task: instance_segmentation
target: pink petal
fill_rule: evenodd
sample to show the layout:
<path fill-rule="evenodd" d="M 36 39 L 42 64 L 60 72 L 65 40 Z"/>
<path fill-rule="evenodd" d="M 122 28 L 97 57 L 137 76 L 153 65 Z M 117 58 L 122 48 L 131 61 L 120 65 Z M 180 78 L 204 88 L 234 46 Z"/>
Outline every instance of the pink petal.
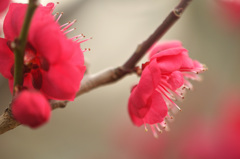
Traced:
<path fill-rule="evenodd" d="M 170 41 L 164 41 L 156 44 L 152 46 L 152 47 L 149 52 L 150 52 L 149 58 L 150 58 L 157 53 L 162 52 L 160 51 L 166 50 L 171 48 L 175 48 L 182 47 L 182 43 L 180 41 L 176 40 L 172 40 Z"/>
<path fill-rule="evenodd" d="M 184 83 L 184 79 L 182 73 L 178 71 L 174 71 L 169 77 L 169 79 L 167 81 L 170 85 L 172 89 L 172 90 L 176 91 L 175 90 L 181 87 Z"/>
<path fill-rule="evenodd" d="M 161 58 L 165 56 L 172 56 L 182 54 L 186 52 L 189 52 L 184 48 L 179 47 L 177 48 L 172 48 L 165 50 L 161 51 L 161 52 L 156 54 L 152 56 L 150 60 L 154 59 L 155 58 Z"/>
<path fill-rule="evenodd" d="M 141 79 L 140 79 L 139 83 L 131 93 L 129 100 L 130 105 L 134 108 L 129 110 L 133 110 L 131 112 L 135 114 L 135 116 L 142 117 L 146 114 L 149 108 L 147 104 L 148 101 L 154 89 L 154 87 L 152 79 L 150 70 L 149 70 L 147 66 L 142 73 Z"/>
<path fill-rule="evenodd" d="M 142 118 L 137 115 L 136 114 L 137 111 L 135 105 L 134 106 L 134 102 L 131 101 L 131 97 L 130 96 L 128 103 L 128 110 L 130 117 L 132 121 L 135 125 L 140 126 L 144 123 L 142 119 Z"/>
<path fill-rule="evenodd" d="M 3 27 L 5 38 L 12 41 L 17 37 L 19 36 L 21 30 L 25 15 L 27 7 L 27 4 L 13 3 L 11 3 L 9 7 L 8 13 L 7 14 L 5 18 Z"/>
<path fill-rule="evenodd" d="M 132 90 L 129 100 L 128 104 L 128 108 L 130 116 L 135 125 L 139 126 L 145 123 L 151 124 L 155 123 L 162 122 L 164 117 L 166 116 L 167 110 L 166 104 L 164 100 L 161 95 L 155 90 L 161 79 L 161 73 L 158 67 L 156 60 L 152 60 L 150 64 L 146 66 L 142 73 L 142 75 L 138 85 Z"/>
<path fill-rule="evenodd" d="M 130 99 L 129 102 L 129 108 L 128 106 L 130 116 L 133 122 L 136 126 L 140 126 L 145 123 L 146 124 L 154 124 L 162 122 L 166 116 L 168 111 L 168 109 L 164 100 L 162 96 L 156 91 L 155 91 L 149 99 L 147 105 L 148 109 L 144 116 L 140 117 L 135 115 L 136 107 L 135 107 L 131 101 Z"/>
<path fill-rule="evenodd" d="M 85 66 L 74 67 L 71 63 L 61 63 L 51 66 L 48 72 L 43 71 L 43 75 L 42 76 L 43 78 L 41 91 L 48 97 L 46 98 L 61 100 L 74 100 L 76 94 L 80 87 L 80 82 L 83 76 L 85 70 Z"/>
<path fill-rule="evenodd" d="M 13 53 L 9 48 L 7 44 L 8 40 L 0 38 L 0 73 L 6 78 L 11 78 L 13 77 L 11 73 L 11 69 L 13 69 L 14 59 L 14 55 Z"/>
<path fill-rule="evenodd" d="M 200 69 L 200 70 L 204 68 L 202 64 L 196 60 L 193 60 L 194 69 Z"/>
<path fill-rule="evenodd" d="M 10 2 L 10 0 L 1 0 L 0 3 L 0 13 L 4 11 L 8 6 Z"/>
<path fill-rule="evenodd" d="M 187 52 L 187 50 L 183 48 L 171 48 L 173 49 L 168 49 L 161 52 L 152 56 L 151 61 L 156 58 L 158 63 L 158 66 L 162 73 L 163 74 L 168 74 L 175 71 L 180 69 L 182 65 L 183 60 L 182 56 Z"/>
<path fill-rule="evenodd" d="M 166 103 L 161 94 L 160 94 L 156 91 L 155 90 L 151 97 L 151 103 L 149 100 L 150 108 L 149 110 L 143 119 L 144 121 L 144 123 L 151 124 L 149 125 L 159 123 L 163 121 L 167 114 L 168 110 Z"/>
<path fill-rule="evenodd" d="M 63 38 L 62 40 L 61 38 L 62 46 L 60 51 L 59 49 L 59 56 L 58 60 L 54 63 L 50 64 L 50 68 L 48 72 L 43 71 L 43 79 L 42 88 L 41 90 L 46 94 L 48 98 L 62 100 L 74 100 L 76 94 L 80 87 L 80 81 L 82 80 L 85 70 L 83 53 L 80 48 L 79 44 L 75 43 L 70 40 Z M 54 89 L 51 88 L 53 87 Z"/>
<path fill-rule="evenodd" d="M 161 71 L 159 67 L 158 68 L 159 64 L 157 63 L 157 59 L 153 59 L 149 64 L 147 68 L 148 68 L 151 73 L 152 80 L 153 82 L 153 86 L 156 88 L 159 84 L 161 77 Z"/>
<path fill-rule="evenodd" d="M 182 64 L 182 59 L 180 55 L 176 55 L 178 56 L 166 56 L 158 59 L 158 66 L 162 73 L 163 74 L 170 74 L 170 73 L 180 69 Z"/>
<path fill-rule="evenodd" d="M 42 16 L 38 15 L 34 16 L 36 17 L 40 17 L 35 19 L 32 23 L 31 28 L 29 32 L 29 41 L 32 46 L 36 49 L 37 53 L 45 58 L 49 63 L 53 64 L 59 61 L 59 59 L 62 55 L 63 53 L 61 50 L 63 46 L 67 44 L 63 43 L 62 44 L 62 39 L 65 38 L 61 31 L 60 30 L 59 25 L 55 22 L 53 18 L 50 14 L 46 14 L 42 13 Z"/>
<path fill-rule="evenodd" d="M 184 69 L 192 69 L 194 67 L 193 60 L 188 56 L 187 51 L 186 53 L 182 55 L 182 64 L 181 68 Z"/>

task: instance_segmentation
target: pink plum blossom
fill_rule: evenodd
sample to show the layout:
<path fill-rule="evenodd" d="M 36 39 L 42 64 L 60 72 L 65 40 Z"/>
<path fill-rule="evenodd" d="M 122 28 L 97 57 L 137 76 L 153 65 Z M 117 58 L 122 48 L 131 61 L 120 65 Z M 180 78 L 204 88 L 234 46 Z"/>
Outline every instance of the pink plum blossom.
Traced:
<path fill-rule="evenodd" d="M 192 86 L 188 79 L 199 80 L 197 73 L 201 72 L 205 70 L 204 66 L 197 61 L 191 59 L 188 55 L 188 51 L 180 45 L 182 43 L 175 41 L 171 41 L 169 42 L 161 43 L 154 46 L 150 51 L 150 61 L 145 66 L 142 73 L 139 83 L 132 89 L 128 104 L 128 108 L 131 119 L 135 125 L 140 126 L 144 124 L 149 124 L 153 132 L 154 136 L 157 136 L 155 128 L 161 132 L 159 125 L 164 128 L 166 128 L 165 118 L 172 118 L 170 114 L 170 110 L 174 108 L 181 110 L 174 100 L 178 99 L 182 99 L 186 88 L 188 89 L 192 89 Z"/>
<path fill-rule="evenodd" d="M 62 13 L 56 21 L 51 13 L 55 7 L 53 3 L 50 3 L 46 6 L 39 6 L 35 12 L 30 26 L 24 58 L 24 81 L 23 86 L 32 89 L 36 89 L 43 93 L 48 99 L 67 100 L 74 100 L 76 94 L 79 89 L 81 80 L 82 80 L 85 70 L 83 52 L 80 47 L 80 43 L 84 41 L 78 41 L 81 35 L 73 37 L 72 39 L 67 39 L 66 34 L 72 30 L 66 30 L 72 26 L 75 21 L 67 23 L 61 26 L 57 22 L 62 15 Z M 4 26 L 3 26 L 5 37 L 0 39 L 0 71 L 4 77 L 8 78 L 11 92 L 13 89 L 14 55 L 11 43 L 19 36 L 27 9 L 27 4 L 23 4 L 11 3 L 9 9 L 9 10 L 4 21 Z"/>
<path fill-rule="evenodd" d="M 31 90 L 23 90 L 16 96 L 12 103 L 12 113 L 15 119 L 22 124 L 30 126 L 32 128 L 36 128 L 47 122 L 49 120 L 51 113 L 51 108 L 47 99 L 39 92 Z"/>

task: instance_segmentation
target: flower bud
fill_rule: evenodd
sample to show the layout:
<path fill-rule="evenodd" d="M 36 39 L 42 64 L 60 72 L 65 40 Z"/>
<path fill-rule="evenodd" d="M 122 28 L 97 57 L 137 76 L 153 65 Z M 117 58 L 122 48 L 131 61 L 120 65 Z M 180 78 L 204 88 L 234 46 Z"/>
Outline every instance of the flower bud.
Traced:
<path fill-rule="evenodd" d="M 23 90 L 25 91 L 20 92 L 13 101 L 12 106 L 12 113 L 15 119 L 22 124 L 30 126 L 32 128 L 36 128 L 47 122 L 49 120 L 51 112 L 51 108 L 49 103 L 45 96 L 39 92 L 35 91 Z"/>

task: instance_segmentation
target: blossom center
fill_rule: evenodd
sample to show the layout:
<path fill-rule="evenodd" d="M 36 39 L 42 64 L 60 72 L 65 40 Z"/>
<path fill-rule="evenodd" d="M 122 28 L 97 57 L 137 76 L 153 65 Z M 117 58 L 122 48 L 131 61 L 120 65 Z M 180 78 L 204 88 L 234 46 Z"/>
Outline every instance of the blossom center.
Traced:
<path fill-rule="evenodd" d="M 32 45 L 28 43 L 25 50 L 24 59 L 24 76 L 26 76 L 30 75 L 32 80 L 32 84 L 35 89 L 41 89 L 42 85 L 42 72 L 44 71 L 48 71 L 49 69 L 49 64 L 47 60 L 43 57 L 39 55 L 39 54 L 36 50 Z"/>
<path fill-rule="evenodd" d="M 31 46 L 33 45 L 28 44 L 25 50 L 24 61 L 24 73 L 28 73 L 31 72 L 32 69 L 41 69 L 45 71 L 48 71 L 49 69 L 49 64 L 48 62 L 44 57 L 40 56 L 39 55 L 36 50 Z"/>

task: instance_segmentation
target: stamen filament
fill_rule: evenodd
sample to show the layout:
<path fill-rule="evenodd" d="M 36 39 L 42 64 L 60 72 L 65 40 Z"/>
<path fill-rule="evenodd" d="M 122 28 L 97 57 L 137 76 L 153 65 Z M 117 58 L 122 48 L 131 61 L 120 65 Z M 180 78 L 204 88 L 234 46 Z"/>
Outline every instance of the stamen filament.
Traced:
<path fill-rule="evenodd" d="M 60 31 L 65 31 L 73 25 L 77 20 L 76 19 L 71 22 L 65 27 Z"/>
<path fill-rule="evenodd" d="M 75 30 L 77 28 L 73 28 L 64 33 L 65 34 L 67 34 Z"/>
<path fill-rule="evenodd" d="M 61 13 L 56 20 L 57 23 L 63 14 L 63 12 L 61 12 Z"/>

